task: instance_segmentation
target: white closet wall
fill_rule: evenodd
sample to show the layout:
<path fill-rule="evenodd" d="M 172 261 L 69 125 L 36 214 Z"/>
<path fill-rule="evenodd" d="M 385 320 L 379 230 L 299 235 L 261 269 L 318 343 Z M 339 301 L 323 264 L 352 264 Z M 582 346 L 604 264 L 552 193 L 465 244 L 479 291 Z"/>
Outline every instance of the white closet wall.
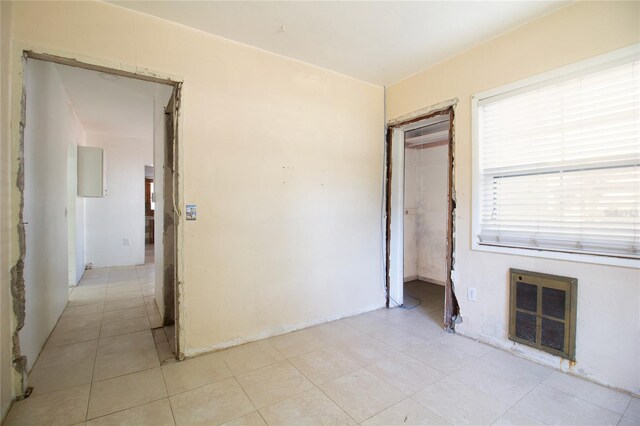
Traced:
<path fill-rule="evenodd" d="M 405 185 L 404 248 L 404 274 L 405 280 L 414 279 L 421 279 L 444 285 L 446 278 L 446 241 L 447 205 L 448 145 L 442 145 L 438 147 L 405 149 Z"/>

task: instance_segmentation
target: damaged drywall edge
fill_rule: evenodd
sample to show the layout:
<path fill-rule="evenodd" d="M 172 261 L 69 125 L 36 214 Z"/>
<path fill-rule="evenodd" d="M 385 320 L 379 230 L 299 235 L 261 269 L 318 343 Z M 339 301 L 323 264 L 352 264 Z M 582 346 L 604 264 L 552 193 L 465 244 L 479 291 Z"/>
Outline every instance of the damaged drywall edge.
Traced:
<path fill-rule="evenodd" d="M 184 280 L 184 250 L 185 222 L 182 218 L 182 213 L 180 206 L 184 205 L 184 182 L 181 171 L 184 170 L 184 162 L 183 125 L 183 82 L 181 81 L 176 84 L 174 91 L 176 95 L 174 140 L 175 142 L 175 151 L 177 155 L 177 160 L 174 186 L 177 198 L 176 202 L 177 206 L 175 232 L 177 233 L 175 242 L 176 258 L 176 285 L 175 306 L 177 322 L 176 333 L 176 348 L 178 360 L 185 359 L 185 349 L 186 345 L 185 330 L 186 318 L 184 305 L 185 301 Z"/>
<path fill-rule="evenodd" d="M 145 67 L 100 59 L 81 54 L 43 48 L 39 46 L 35 46 L 23 44 L 22 49 L 31 58 L 94 71 L 101 72 L 167 85 L 176 85 L 182 82 L 183 78 L 180 76 L 155 71 Z"/>
<path fill-rule="evenodd" d="M 15 188 L 13 193 L 17 195 L 17 203 L 12 203 L 12 217 L 15 217 L 17 244 L 17 258 L 10 272 L 10 289 L 13 318 L 12 331 L 12 365 L 18 381 L 14 386 L 18 399 L 27 395 L 27 359 L 21 352 L 19 334 L 25 323 L 26 311 L 25 283 L 24 278 L 24 261 L 26 253 L 26 243 L 23 211 L 24 207 L 24 132 L 26 124 L 26 61 L 27 57 L 24 53 L 20 52 L 18 64 L 14 69 L 18 70 L 18 80 L 13 82 L 17 87 L 19 83 L 19 91 L 14 93 L 13 101 L 17 101 L 16 96 L 20 96 L 18 104 L 12 104 L 12 113 L 15 108 L 19 109 L 18 116 L 12 115 L 10 123 L 18 122 L 17 128 L 10 124 L 12 132 L 12 156 L 16 162 Z"/>
<path fill-rule="evenodd" d="M 450 209 L 448 218 L 449 222 L 447 239 L 450 251 L 447 258 L 449 273 L 447 279 L 450 283 L 449 288 L 450 295 L 445 290 L 445 295 L 451 297 L 451 303 L 445 305 L 451 308 L 451 312 L 445 312 L 449 317 L 445 319 L 445 323 L 449 325 L 449 330 L 455 333 L 455 325 L 462 321 L 460 314 L 460 307 L 455 293 L 456 277 L 455 271 L 456 247 L 456 217 L 457 207 L 456 184 L 456 160 L 455 156 L 456 150 L 456 140 L 455 127 L 457 100 L 450 106 L 449 147 L 449 205 Z"/>
<path fill-rule="evenodd" d="M 406 124 L 409 122 L 413 121 L 417 118 L 422 118 L 428 115 L 433 114 L 437 112 L 446 110 L 450 108 L 455 108 L 459 101 L 457 97 L 452 99 L 435 104 L 392 119 L 387 122 L 387 126 L 394 127 L 400 124 Z"/>

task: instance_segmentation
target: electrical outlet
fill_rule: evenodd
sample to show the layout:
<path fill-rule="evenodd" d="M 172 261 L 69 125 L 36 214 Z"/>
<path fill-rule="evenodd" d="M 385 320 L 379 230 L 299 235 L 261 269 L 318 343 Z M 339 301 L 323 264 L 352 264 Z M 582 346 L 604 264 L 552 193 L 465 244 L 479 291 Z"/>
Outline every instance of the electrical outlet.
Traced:
<path fill-rule="evenodd" d="M 468 300 L 471 301 L 477 301 L 477 299 L 476 288 L 468 288 Z"/>
<path fill-rule="evenodd" d="M 126 238 L 124 238 L 123 241 L 123 245 L 125 246 L 129 246 L 130 244 L 130 239 Z"/>

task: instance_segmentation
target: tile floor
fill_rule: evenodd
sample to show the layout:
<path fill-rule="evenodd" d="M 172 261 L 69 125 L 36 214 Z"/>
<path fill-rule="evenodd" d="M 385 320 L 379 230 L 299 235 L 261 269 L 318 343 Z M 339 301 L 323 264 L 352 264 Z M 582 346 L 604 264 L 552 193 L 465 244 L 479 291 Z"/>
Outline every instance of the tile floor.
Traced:
<path fill-rule="evenodd" d="M 158 425 L 224 424 L 229 425 L 381 425 L 454 424 L 539 425 L 545 424 L 602 425 L 640 425 L 640 399 L 572 377 L 465 338 L 441 332 L 443 288 L 416 282 L 407 283 L 405 292 L 423 301 L 413 309 L 379 310 L 179 362 L 171 362 L 171 345 L 164 328 L 150 329 L 160 322 L 152 300 L 152 268 L 148 266 L 88 271 L 81 284 L 72 292 L 69 304 L 29 377 L 35 391 L 28 399 L 15 403 L 4 424 L 114 425 L 119 424 Z"/>

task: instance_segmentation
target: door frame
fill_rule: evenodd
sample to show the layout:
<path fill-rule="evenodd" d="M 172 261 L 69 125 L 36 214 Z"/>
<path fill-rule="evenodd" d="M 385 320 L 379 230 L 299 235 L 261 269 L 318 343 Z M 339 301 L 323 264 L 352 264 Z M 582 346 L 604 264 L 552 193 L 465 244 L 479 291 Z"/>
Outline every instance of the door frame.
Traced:
<path fill-rule="evenodd" d="M 174 111 L 176 115 L 174 138 L 174 147 L 176 154 L 175 173 L 174 206 L 182 206 L 183 182 L 180 173 L 183 169 L 182 144 L 178 143 L 182 136 L 183 118 L 180 108 L 180 102 L 183 79 L 173 75 L 140 68 L 136 66 L 102 60 L 55 50 L 20 42 L 14 42 L 11 54 L 10 134 L 9 155 L 11 159 L 9 178 L 11 200 L 9 224 L 9 243 L 11 250 L 9 261 L 10 302 L 12 310 L 10 330 L 12 337 L 12 379 L 14 394 L 20 398 L 29 394 L 26 358 L 21 352 L 19 334 L 24 325 L 26 314 L 24 268 L 26 249 L 24 214 L 24 133 L 26 114 L 26 73 L 27 59 L 34 59 L 151 82 L 167 85 L 173 87 L 173 95 L 176 99 Z M 184 273 L 183 258 L 183 225 L 179 208 L 176 212 L 174 261 L 175 287 L 176 357 L 184 360 L 184 343 L 181 338 L 180 320 L 183 316 L 181 298 Z"/>
<path fill-rule="evenodd" d="M 438 116 L 449 116 L 448 163 L 448 187 L 446 239 L 446 265 L 445 298 L 443 325 L 445 329 L 453 331 L 459 316 L 459 306 L 454 291 L 455 229 L 456 200 L 455 189 L 455 114 L 456 99 L 388 122 L 386 130 L 385 149 L 385 208 L 386 220 L 385 251 L 386 307 L 402 306 L 403 302 L 404 236 L 404 132 L 423 126 L 426 120 Z"/>

